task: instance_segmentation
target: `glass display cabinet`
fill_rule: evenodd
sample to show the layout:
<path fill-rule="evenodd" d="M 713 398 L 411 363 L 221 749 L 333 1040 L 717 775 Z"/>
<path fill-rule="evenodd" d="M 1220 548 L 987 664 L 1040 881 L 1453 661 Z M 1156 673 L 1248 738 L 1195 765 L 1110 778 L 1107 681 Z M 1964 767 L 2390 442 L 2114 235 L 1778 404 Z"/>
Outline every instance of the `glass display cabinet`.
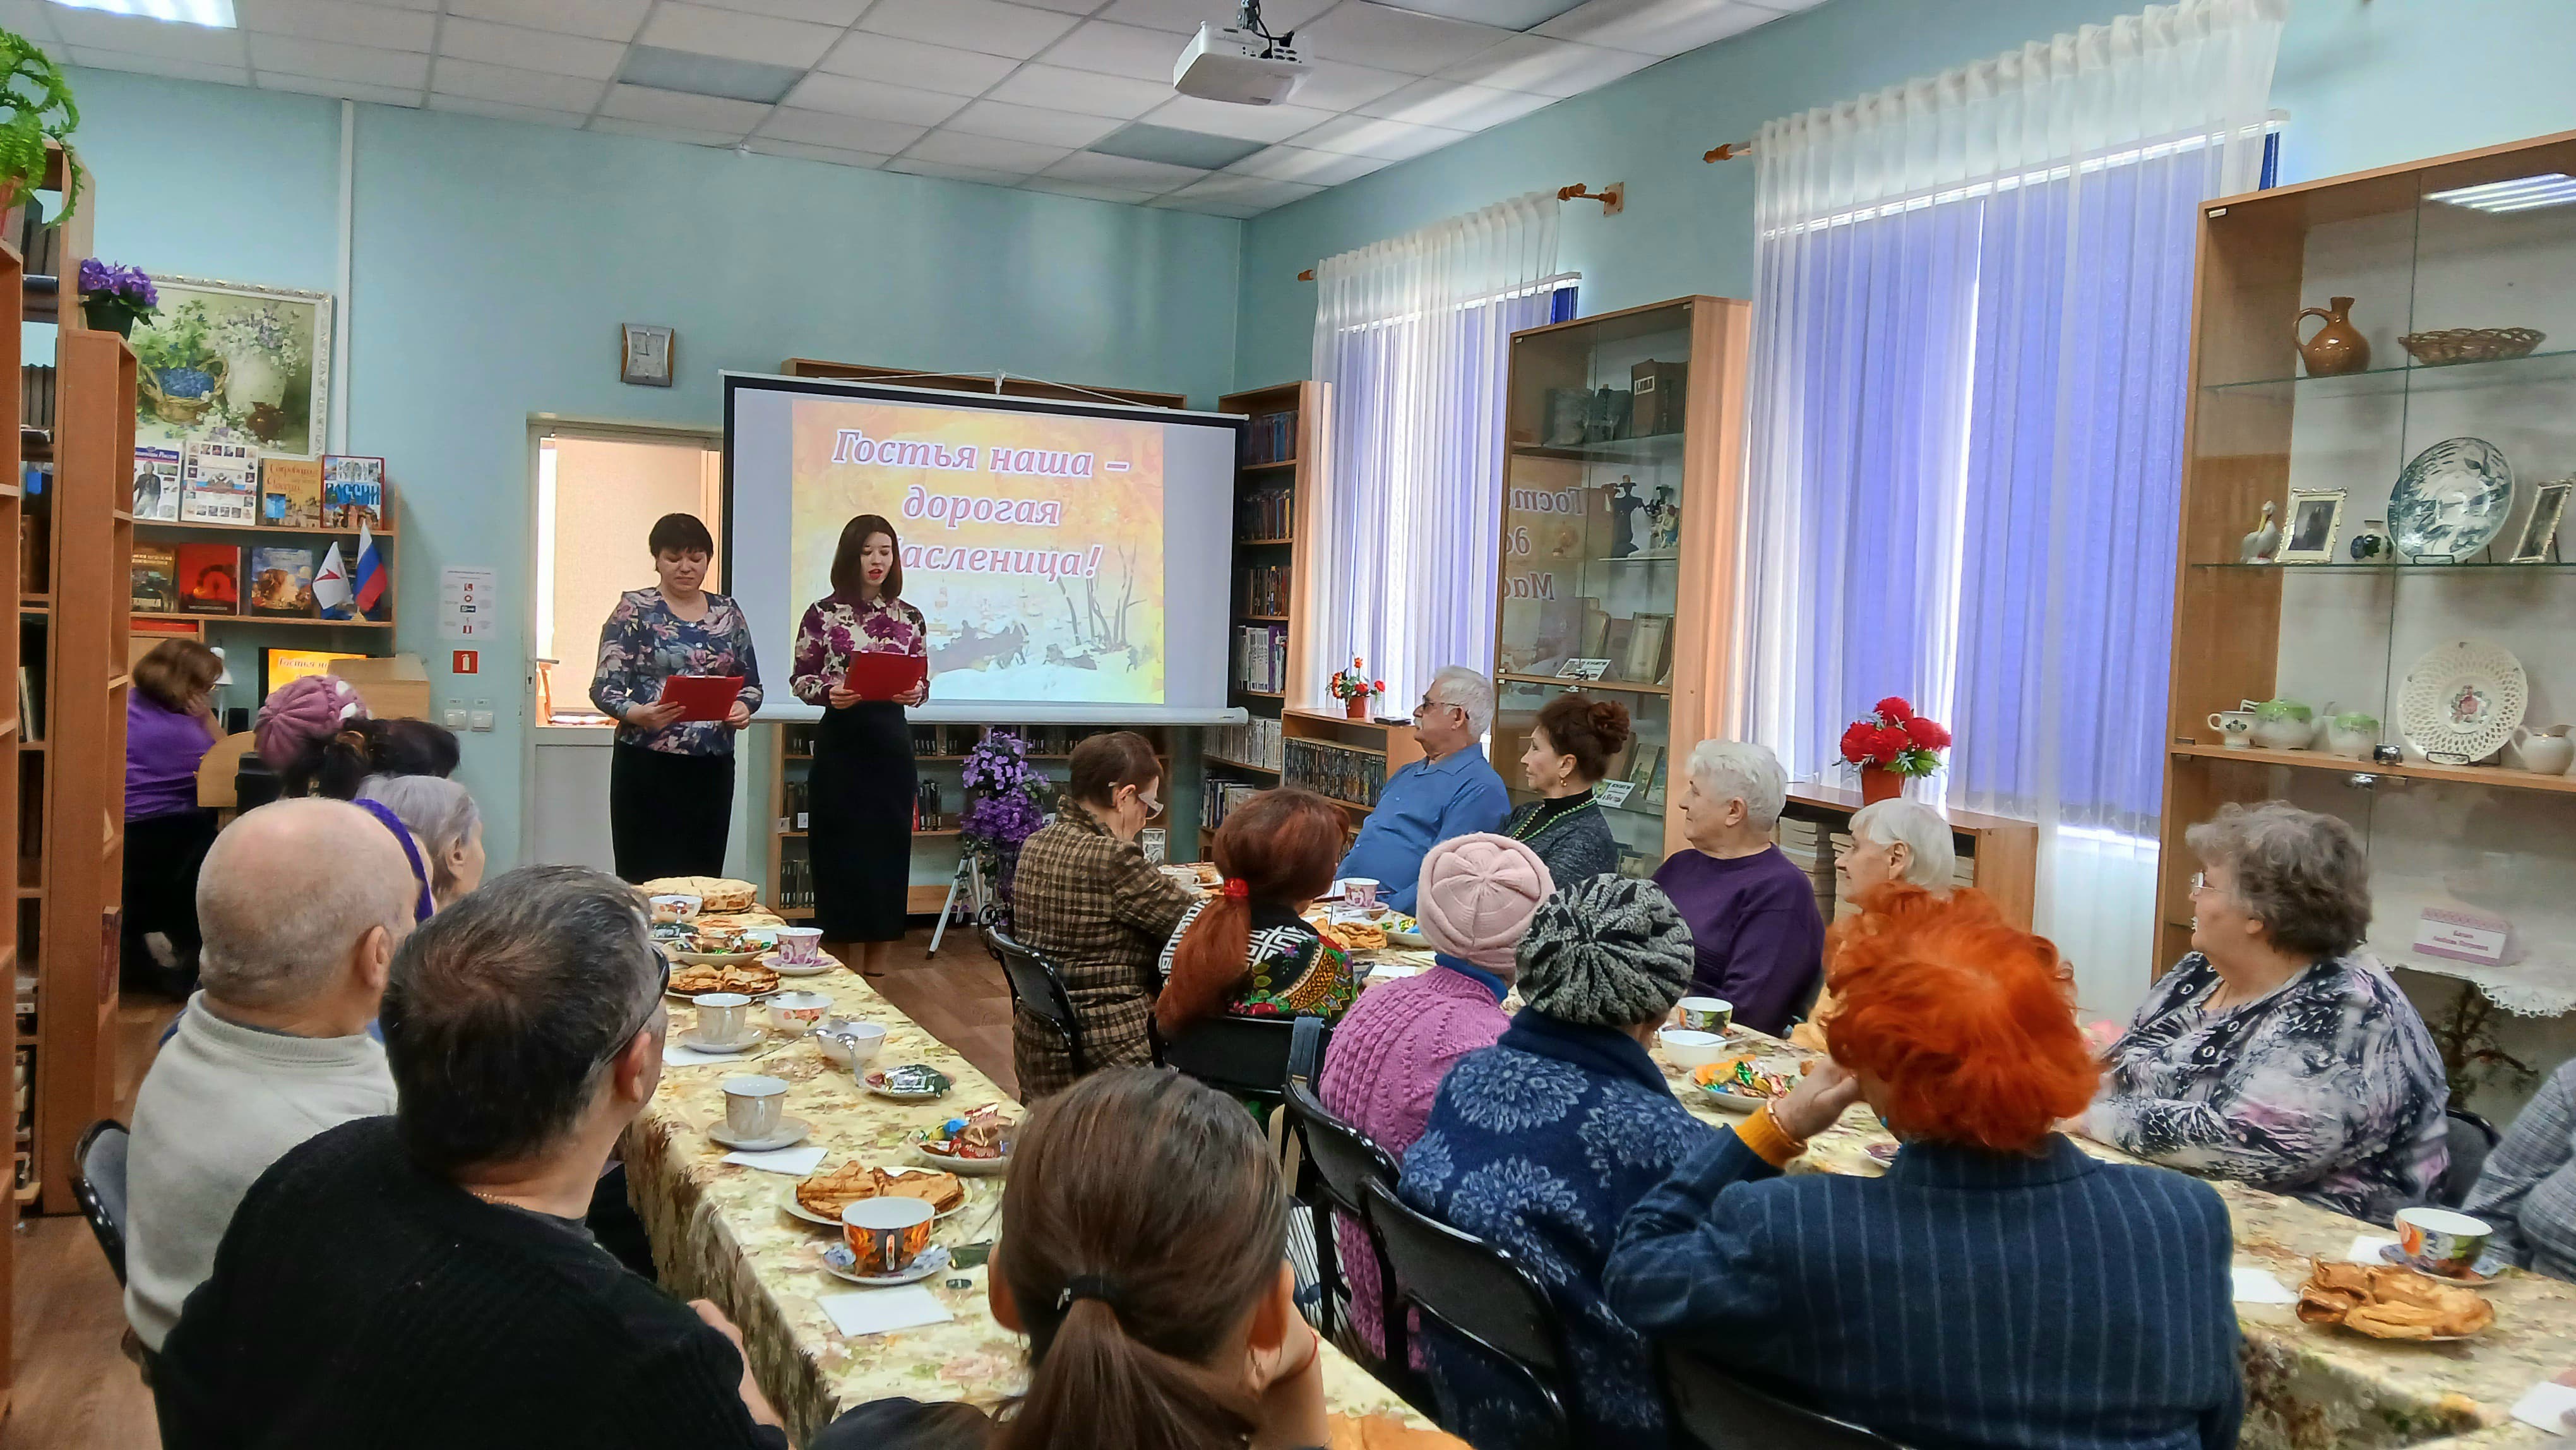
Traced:
<path fill-rule="evenodd" d="M 1632 747 L 1612 763 L 1598 793 L 1620 845 L 1622 874 L 1647 875 L 1680 842 L 1676 779 L 1692 745 L 1722 730 L 1734 592 L 1748 302 L 1691 297 L 1519 332 L 1512 337 L 1506 477 L 1502 504 L 1492 760 L 1521 802 L 1519 758 L 1537 714 L 1553 696 L 1576 688 L 1625 702 L 1637 732 Z"/>
<path fill-rule="evenodd" d="M 2282 798 L 2348 819 L 2369 843 L 2374 899 L 2371 947 L 2406 980 L 2452 1060 L 2455 1089 L 2473 1086 L 2488 1007 L 2556 1016 L 2576 999 L 2576 785 L 2565 723 L 2576 716 L 2576 557 L 2556 537 L 2576 469 L 2576 132 L 2210 203 L 2203 208 L 2171 673 L 2169 745 L 2156 961 L 2168 966 L 2189 948 L 2193 859 L 2183 833 L 2227 802 Z"/>

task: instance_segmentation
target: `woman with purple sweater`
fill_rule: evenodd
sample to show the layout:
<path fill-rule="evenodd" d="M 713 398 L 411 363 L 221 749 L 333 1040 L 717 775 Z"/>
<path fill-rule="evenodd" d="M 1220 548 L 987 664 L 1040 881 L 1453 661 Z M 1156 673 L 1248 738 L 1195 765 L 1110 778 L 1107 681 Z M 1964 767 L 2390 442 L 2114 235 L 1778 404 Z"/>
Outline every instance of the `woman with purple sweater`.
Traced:
<path fill-rule="evenodd" d="M 1536 909 L 1555 889 L 1548 868 L 1530 847 L 1501 835 L 1471 834 L 1437 844 L 1424 857 L 1414 906 L 1421 933 L 1436 948 L 1433 968 L 1363 992 L 1332 1032 L 1317 1088 L 1324 1106 L 1400 1159 L 1421 1135 L 1444 1077 L 1461 1055 L 1496 1043 L 1509 1023 L 1501 1005 L 1516 975 L 1515 951 Z M 1384 1355 L 1380 1283 L 1373 1251 L 1359 1226 L 1341 1222 L 1336 1229 L 1339 1260 L 1349 1286 L 1353 1327 L 1372 1354 Z"/>
<path fill-rule="evenodd" d="M 194 889 L 199 867 L 217 832 L 213 813 L 197 806 L 196 768 L 217 737 L 210 695 L 224 668 L 221 658 L 197 640 L 172 638 L 158 644 L 134 664 L 128 703 L 124 854 L 122 976 L 127 986 L 184 998 L 195 988 L 199 942 Z"/>
<path fill-rule="evenodd" d="M 1692 993 L 1730 1001 L 1735 1021 L 1763 1032 L 1782 1035 L 1820 983 L 1824 927 L 1810 878 L 1778 850 L 1770 838 L 1786 799 L 1785 772 L 1771 750 L 1756 743 L 1702 740 L 1689 756 L 1686 787 L 1678 802 L 1688 846 L 1667 859 L 1653 877 L 1675 904 L 1692 933 L 1695 961 Z"/>

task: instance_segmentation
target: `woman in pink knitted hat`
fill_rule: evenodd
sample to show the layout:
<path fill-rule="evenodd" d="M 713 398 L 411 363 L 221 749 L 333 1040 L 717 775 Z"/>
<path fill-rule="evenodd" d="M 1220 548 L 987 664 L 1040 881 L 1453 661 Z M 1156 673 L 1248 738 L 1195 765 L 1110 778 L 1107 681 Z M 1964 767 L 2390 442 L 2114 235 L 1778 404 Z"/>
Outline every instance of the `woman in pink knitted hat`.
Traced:
<path fill-rule="evenodd" d="M 1378 985 L 1363 992 L 1332 1033 L 1317 1090 L 1324 1106 L 1400 1159 L 1422 1133 L 1441 1082 L 1459 1057 L 1497 1042 L 1509 1022 L 1501 1007 L 1515 976 L 1515 951 L 1538 905 L 1555 890 L 1548 867 L 1530 847 L 1499 834 L 1471 834 L 1439 843 L 1424 856 L 1414 908 L 1421 933 L 1435 948 L 1435 966 L 1419 975 Z M 1384 1355 L 1379 1283 L 1374 1252 L 1358 1226 L 1342 1222 L 1336 1229 L 1341 1265 L 1350 1287 L 1352 1324 L 1371 1353 Z"/>

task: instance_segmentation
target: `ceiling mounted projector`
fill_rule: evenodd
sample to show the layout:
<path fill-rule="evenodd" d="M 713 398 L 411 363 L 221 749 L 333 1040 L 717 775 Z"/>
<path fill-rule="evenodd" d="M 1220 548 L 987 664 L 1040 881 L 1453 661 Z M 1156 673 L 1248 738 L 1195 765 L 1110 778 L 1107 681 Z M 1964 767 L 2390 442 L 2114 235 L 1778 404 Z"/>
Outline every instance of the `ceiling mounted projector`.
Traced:
<path fill-rule="evenodd" d="M 1237 25 L 1220 28 L 1212 22 L 1203 23 L 1174 66 L 1173 85 L 1179 94 L 1224 103 L 1262 106 L 1285 101 L 1309 71 L 1292 47 L 1293 34 L 1273 37 L 1261 22 L 1258 0 L 1243 0 Z"/>

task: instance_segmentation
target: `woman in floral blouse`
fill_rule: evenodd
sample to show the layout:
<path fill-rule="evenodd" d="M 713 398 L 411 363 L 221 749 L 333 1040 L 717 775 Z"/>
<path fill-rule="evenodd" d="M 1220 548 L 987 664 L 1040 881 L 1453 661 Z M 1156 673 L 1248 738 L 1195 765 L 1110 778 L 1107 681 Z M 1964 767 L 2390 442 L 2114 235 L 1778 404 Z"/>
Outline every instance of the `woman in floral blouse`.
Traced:
<path fill-rule="evenodd" d="M 748 725 L 763 696 L 749 625 L 733 599 L 704 590 L 714 546 L 704 522 L 678 512 L 658 519 L 649 536 L 658 587 L 626 592 L 603 626 L 591 698 L 596 707 L 618 721 L 611 768 L 611 831 L 617 872 L 631 883 L 669 876 L 722 875 L 734 794 L 734 734 Z M 724 721 L 680 722 L 680 705 L 660 703 L 664 682 L 678 675 L 741 676 L 741 691 Z"/>
<path fill-rule="evenodd" d="M 1212 859 L 1226 880 L 1219 894 L 1190 908 L 1162 953 L 1160 968 L 1165 980 L 1154 1015 L 1166 1041 L 1205 1019 L 1224 1014 L 1261 1017 L 1319 1016 L 1337 1022 L 1358 994 L 1358 983 L 1345 948 L 1322 939 L 1300 913 L 1331 886 L 1344 841 L 1341 809 L 1309 791 L 1286 788 L 1266 791 L 1228 813 L 1213 842 Z"/>
<path fill-rule="evenodd" d="M 2231 804 L 2186 834 L 2204 869 L 2193 892 L 2193 951 L 2155 985 L 2127 1031 L 2105 1054 L 2105 1085 L 2079 1126 L 2088 1135 L 2154 1162 L 2209 1176 L 2231 1178 L 2386 1225 L 2397 1208 L 2425 1202 L 2447 1166 L 2444 1064 L 2416 1010 L 2363 944 L 2371 910 L 2366 856 L 2355 832 L 2343 821 L 2274 801 L 2247 808 Z"/>
<path fill-rule="evenodd" d="M 798 627 L 791 686 L 798 699 L 825 709 L 811 764 L 808 846 L 816 895 L 816 922 L 827 942 L 855 944 L 862 972 L 879 975 L 889 947 L 905 933 L 913 814 L 919 782 L 904 708 L 924 703 L 927 681 L 895 700 L 864 700 L 847 686 L 851 661 L 861 653 L 904 654 L 926 659 L 926 624 L 920 612 L 903 599 L 899 541 L 888 519 L 873 514 L 857 516 L 842 530 L 831 569 L 832 593 L 808 607 Z"/>

